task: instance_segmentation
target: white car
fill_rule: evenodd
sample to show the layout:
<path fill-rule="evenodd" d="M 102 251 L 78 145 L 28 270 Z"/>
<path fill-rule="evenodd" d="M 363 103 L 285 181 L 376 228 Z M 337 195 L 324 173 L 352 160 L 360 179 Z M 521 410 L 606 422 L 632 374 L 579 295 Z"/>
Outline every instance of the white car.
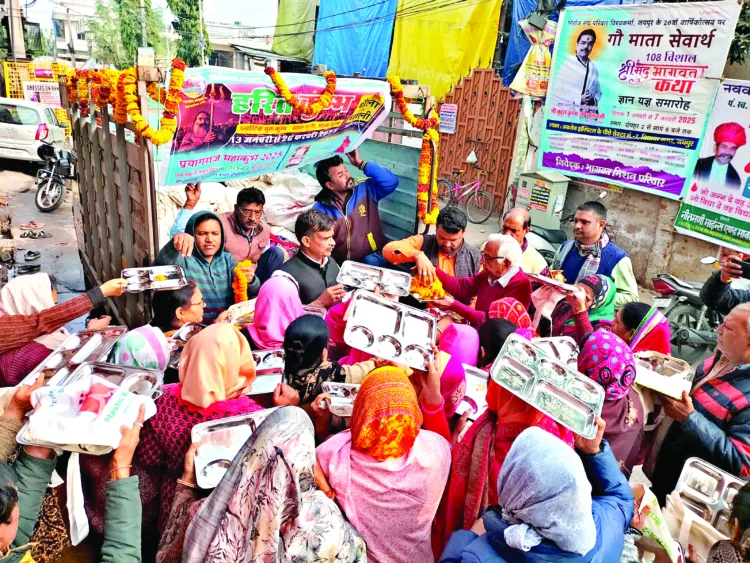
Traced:
<path fill-rule="evenodd" d="M 0 159 L 5 158 L 38 162 L 42 161 L 36 151 L 43 141 L 51 144 L 57 149 L 63 149 L 65 138 L 65 129 L 60 126 L 53 108 L 44 104 L 17 99 L 5 98 L 0 97 Z"/>

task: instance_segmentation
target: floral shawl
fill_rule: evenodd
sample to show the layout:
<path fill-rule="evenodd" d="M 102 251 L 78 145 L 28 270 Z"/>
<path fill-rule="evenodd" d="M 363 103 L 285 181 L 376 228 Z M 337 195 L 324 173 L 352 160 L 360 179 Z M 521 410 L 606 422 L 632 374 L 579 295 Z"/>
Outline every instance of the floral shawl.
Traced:
<path fill-rule="evenodd" d="M 270 415 L 244 445 L 219 485 L 199 509 L 186 533 L 182 563 L 249 563 L 304 562 L 354 563 L 366 561 L 366 547 L 361 537 L 345 520 L 335 502 L 317 490 L 314 477 L 315 453 L 313 425 L 304 411 L 295 407 L 282 407 Z"/>

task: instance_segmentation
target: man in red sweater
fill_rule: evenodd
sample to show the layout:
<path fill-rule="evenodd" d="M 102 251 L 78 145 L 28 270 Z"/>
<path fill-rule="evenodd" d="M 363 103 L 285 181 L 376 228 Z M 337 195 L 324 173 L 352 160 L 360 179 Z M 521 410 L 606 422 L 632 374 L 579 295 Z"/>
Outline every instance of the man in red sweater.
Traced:
<path fill-rule="evenodd" d="M 437 268 L 437 274 L 446 292 L 446 297 L 435 303 L 438 307 L 458 313 L 478 329 L 487 318 L 487 313 L 491 304 L 495 301 L 507 297 L 516 298 L 526 309 L 530 306 L 532 289 L 530 281 L 521 269 L 522 250 L 518 242 L 509 235 L 494 234 L 489 237 L 482 254 L 483 270 L 473 277 L 454 278 Z M 469 304 L 475 296 L 476 301 L 473 309 Z"/>

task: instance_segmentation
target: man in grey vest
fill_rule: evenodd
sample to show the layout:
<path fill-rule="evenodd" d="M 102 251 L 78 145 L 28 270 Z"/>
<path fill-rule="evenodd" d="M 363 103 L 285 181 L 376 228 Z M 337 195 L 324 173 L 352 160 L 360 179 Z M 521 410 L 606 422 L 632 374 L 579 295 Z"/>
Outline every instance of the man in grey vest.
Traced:
<path fill-rule="evenodd" d="M 465 242 L 464 235 L 467 225 L 467 218 L 464 212 L 456 207 L 442 208 L 438 216 L 435 235 L 415 235 L 403 240 L 390 242 L 383 249 L 383 256 L 392 264 L 415 263 L 417 274 L 427 281 L 432 282 L 435 278 L 435 270 L 438 266 L 442 271 L 457 278 L 472 277 L 478 273 L 481 267 L 481 251 Z"/>

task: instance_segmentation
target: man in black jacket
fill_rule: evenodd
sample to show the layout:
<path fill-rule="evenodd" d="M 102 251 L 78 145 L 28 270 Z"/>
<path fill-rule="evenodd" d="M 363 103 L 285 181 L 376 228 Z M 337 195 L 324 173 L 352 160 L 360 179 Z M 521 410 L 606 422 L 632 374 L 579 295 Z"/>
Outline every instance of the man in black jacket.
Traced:
<path fill-rule="evenodd" d="M 727 315 L 733 308 L 742 303 L 750 302 L 750 290 L 744 290 L 732 289 L 730 284 L 732 279 L 742 278 L 742 270 L 739 263 L 744 259 L 743 254 L 723 247 L 720 259 L 721 270 L 715 273 L 705 282 L 700 294 L 701 299 L 705 305 L 723 315 Z"/>
<path fill-rule="evenodd" d="M 300 244 L 300 248 L 296 255 L 285 263 L 278 271 L 286 272 L 297 281 L 300 297 L 302 303 L 328 308 L 341 301 L 345 292 L 343 287 L 336 282 L 340 268 L 330 256 L 335 246 L 334 233 L 334 221 L 329 216 L 314 210 L 308 210 L 298 216 L 295 225 L 295 234 Z"/>

